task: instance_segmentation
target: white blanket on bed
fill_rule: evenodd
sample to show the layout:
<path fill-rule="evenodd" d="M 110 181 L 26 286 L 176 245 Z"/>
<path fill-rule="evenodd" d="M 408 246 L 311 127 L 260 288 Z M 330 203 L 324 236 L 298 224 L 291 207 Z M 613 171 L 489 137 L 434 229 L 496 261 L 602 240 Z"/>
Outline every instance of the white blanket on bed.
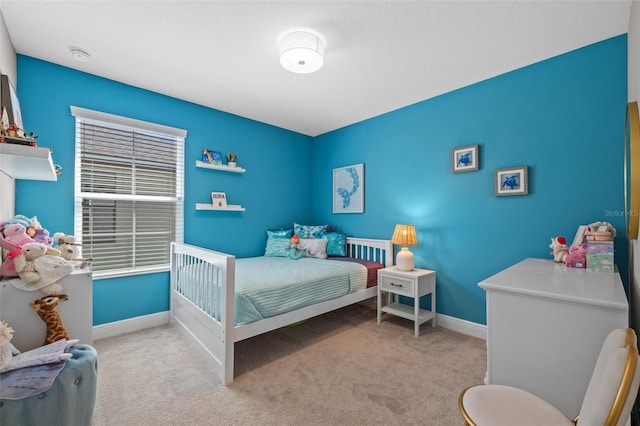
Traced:
<path fill-rule="evenodd" d="M 367 281 L 367 268 L 357 263 L 310 258 L 302 258 L 297 260 L 281 257 L 255 257 L 236 259 L 235 278 L 236 293 L 235 300 L 235 325 L 245 324 L 366 289 Z"/>

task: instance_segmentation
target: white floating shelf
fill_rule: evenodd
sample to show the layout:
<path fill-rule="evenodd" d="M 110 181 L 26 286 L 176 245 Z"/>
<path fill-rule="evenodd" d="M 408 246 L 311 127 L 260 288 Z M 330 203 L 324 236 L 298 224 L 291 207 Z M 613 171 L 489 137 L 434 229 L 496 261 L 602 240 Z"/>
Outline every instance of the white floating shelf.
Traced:
<path fill-rule="evenodd" d="M 216 165 L 197 160 L 196 163 L 196 167 L 203 168 L 218 170 L 229 172 L 238 173 L 242 173 L 246 172 L 246 169 L 239 167 L 230 167 L 226 165 Z"/>
<path fill-rule="evenodd" d="M 229 211 L 245 211 L 245 207 L 244 209 L 241 205 L 228 205 L 224 208 L 216 207 L 211 204 L 203 203 L 197 203 L 196 206 L 196 210 L 208 210 Z"/>
<path fill-rule="evenodd" d="M 56 181 L 57 177 L 49 148 L 39 147 L 35 147 L 24 145 L 5 143 L 0 143 L 0 170 L 15 179 L 41 180 L 48 181 Z"/>

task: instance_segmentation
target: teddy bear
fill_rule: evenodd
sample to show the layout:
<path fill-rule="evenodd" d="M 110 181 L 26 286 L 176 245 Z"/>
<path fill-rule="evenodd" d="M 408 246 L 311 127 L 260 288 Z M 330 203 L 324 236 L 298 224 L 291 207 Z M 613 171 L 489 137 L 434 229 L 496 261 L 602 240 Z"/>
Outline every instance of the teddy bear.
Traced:
<path fill-rule="evenodd" d="M 55 248 L 60 251 L 60 256 L 69 262 L 77 268 L 81 269 L 87 266 L 88 261 L 80 257 L 79 244 L 75 242 L 76 238 L 72 235 L 66 235 L 60 231 L 53 234 L 53 240 L 56 244 Z"/>
<path fill-rule="evenodd" d="M 73 270 L 73 266 L 68 263 L 64 258 L 60 257 L 60 252 L 44 244 L 32 242 L 18 248 L 14 258 L 15 268 L 24 284 L 19 287 L 27 291 L 41 290 L 47 294 L 52 294 L 62 291 L 62 286 L 56 281 L 70 274 Z"/>

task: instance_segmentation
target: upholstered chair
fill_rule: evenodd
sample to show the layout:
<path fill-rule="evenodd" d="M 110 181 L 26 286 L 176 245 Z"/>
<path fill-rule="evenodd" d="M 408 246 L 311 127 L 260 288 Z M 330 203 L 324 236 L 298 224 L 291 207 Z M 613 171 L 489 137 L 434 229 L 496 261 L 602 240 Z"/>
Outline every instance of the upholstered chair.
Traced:
<path fill-rule="evenodd" d="M 41 426 L 91 426 L 97 394 L 97 352 L 92 346 L 81 344 L 72 345 L 69 351 L 73 357 L 66 360 L 64 368 L 60 372 L 53 384 L 47 391 L 27 398 L 16 400 L 0 400 L 0 425 Z"/>
<path fill-rule="evenodd" d="M 638 353 L 636 333 L 631 329 L 614 329 L 606 338 L 598 358 L 578 416 L 571 420 L 557 409 L 542 399 L 523 390 L 508 386 L 498 385 L 478 385 L 470 387 L 461 392 L 458 402 L 461 413 L 469 426 L 526 426 L 552 425 L 583 426 L 621 426 L 626 424 L 636 397 L 640 383 L 640 368 L 638 364 Z"/>

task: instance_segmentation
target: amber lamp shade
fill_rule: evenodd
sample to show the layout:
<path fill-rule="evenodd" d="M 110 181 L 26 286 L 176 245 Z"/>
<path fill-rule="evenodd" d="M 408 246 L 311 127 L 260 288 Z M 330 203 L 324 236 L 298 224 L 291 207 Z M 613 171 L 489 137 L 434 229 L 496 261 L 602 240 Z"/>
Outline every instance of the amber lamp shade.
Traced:
<path fill-rule="evenodd" d="M 409 251 L 408 246 L 417 246 L 418 243 L 415 229 L 415 225 L 397 224 L 394 231 L 391 241 L 394 244 L 402 246 L 402 249 L 396 254 L 396 267 L 401 270 L 406 271 L 410 271 L 414 269 L 414 255 Z"/>

